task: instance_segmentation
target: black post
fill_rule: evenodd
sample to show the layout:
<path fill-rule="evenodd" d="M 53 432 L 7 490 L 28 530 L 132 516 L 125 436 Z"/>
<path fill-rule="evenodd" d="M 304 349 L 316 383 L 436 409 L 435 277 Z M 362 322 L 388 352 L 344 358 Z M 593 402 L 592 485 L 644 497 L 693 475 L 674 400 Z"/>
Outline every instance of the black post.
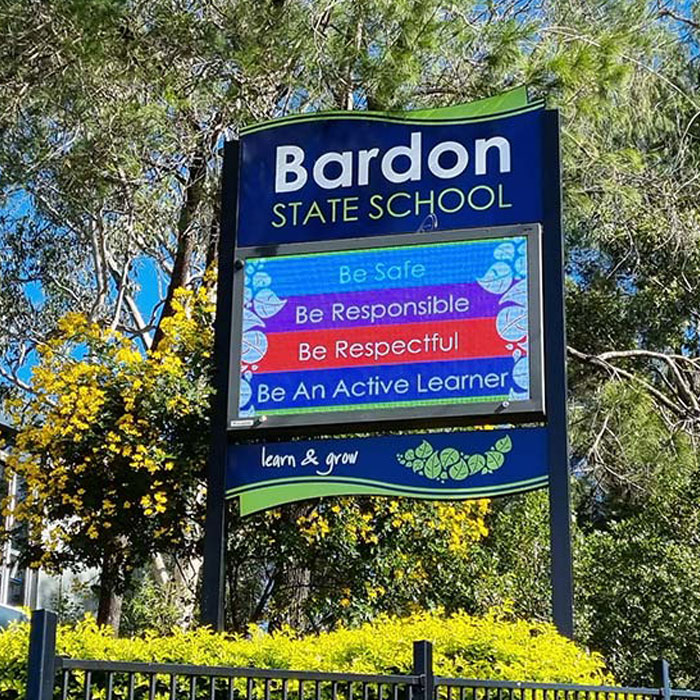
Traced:
<path fill-rule="evenodd" d="M 571 536 L 571 515 L 567 418 L 566 342 L 565 325 L 563 236 L 561 218 L 561 179 L 558 111 L 545 111 L 544 116 L 544 201 L 543 248 L 545 347 L 545 400 L 548 431 L 549 487 L 552 601 L 553 618 L 558 631 L 569 638 L 573 637 L 573 582 Z"/>
<path fill-rule="evenodd" d="M 670 670 L 668 661 L 662 658 L 655 661 L 654 664 L 654 683 L 660 690 L 660 694 L 664 700 L 670 700 L 671 696 L 671 691 Z"/>
<path fill-rule="evenodd" d="M 47 610 L 40 609 L 33 612 L 31 619 L 28 664 L 28 680 L 26 694 L 26 700 L 52 700 L 55 681 L 55 651 L 57 615 Z"/>
<path fill-rule="evenodd" d="M 218 256 L 217 299 L 214 358 L 215 366 L 215 395 L 212 402 L 211 441 L 208 463 L 206 514 L 204 540 L 204 555 L 200 616 L 201 622 L 221 631 L 223 627 L 224 574 L 225 544 L 225 480 L 227 449 L 227 413 L 232 302 L 234 253 L 237 206 L 239 146 L 237 141 L 225 142 L 222 183 L 221 216 Z"/>
<path fill-rule="evenodd" d="M 433 700 L 434 688 L 433 657 L 433 650 L 432 643 L 428 641 L 413 641 L 413 674 L 421 677 L 421 684 L 418 692 L 414 694 L 414 700 Z"/>

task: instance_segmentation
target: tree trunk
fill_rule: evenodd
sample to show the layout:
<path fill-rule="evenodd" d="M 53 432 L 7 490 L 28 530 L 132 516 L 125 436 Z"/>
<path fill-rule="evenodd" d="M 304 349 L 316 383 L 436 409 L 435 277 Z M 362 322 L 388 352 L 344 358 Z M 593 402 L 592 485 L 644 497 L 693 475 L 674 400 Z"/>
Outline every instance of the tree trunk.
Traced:
<path fill-rule="evenodd" d="M 284 608 L 270 623 L 271 629 L 277 629 L 287 625 L 298 631 L 306 629 L 307 621 L 305 606 L 310 594 L 311 572 L 304 562 L 297 556 L 290 556 L 283 564 L 276 587 L 282 587 L 281 595 L 284 602 Z M 317 505 L 317 501 L 309 501 L 298 504 L 290 504 L 283 512 L 282 519 L 287 521 L 291 525 L 296 523 L 301 516 L 308 516 Z"/>
<path fill-rule="evenodd" d="M 309 597 L 311 578 L 311 571 L 307 568 L 295 562 L 291 562 L 286 571 L 286 585 L 290 588 L 290 593 L 284 623 L 296 630 L 304 630 L 307 625 L 305 605 Z"/>
<path fill-rule="evenodd" d="M 117 634 L 119 630 L 122 608 L 122 596 L 115 593 L 115 579 L 113 567 L 109 559 L 108 555 L 105 555 L 100 576 L 100 585 L 97 621 L 98 625 L 110 625 Z"/>
<path fill-rule="evenodd" d="M 206 168 L 206 156 L 203 145 L 194 155 L 190 164 L 184 196 L 184 200 L 178 223 L 178 237 L 177 248 L 171 277 L 160 321 L 155 333 L 152 348 L 157 348 L 163 336 L 161 325 L 163 319 L 173 315 L 174 311 L 173 306 L 174 293 L 177 288 L 185 286 L 189 280 L 192 254 L 194 250 L 195 236 L 193 228 L 195 216 L 203 197 Z"/>

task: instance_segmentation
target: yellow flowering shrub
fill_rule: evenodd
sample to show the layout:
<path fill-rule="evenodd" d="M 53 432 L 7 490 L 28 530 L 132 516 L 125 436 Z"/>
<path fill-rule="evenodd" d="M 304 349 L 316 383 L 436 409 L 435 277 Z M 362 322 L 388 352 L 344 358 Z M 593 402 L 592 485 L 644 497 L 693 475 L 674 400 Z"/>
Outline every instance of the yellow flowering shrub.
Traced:
<path fill-rule="evenodd" d="M 250 578 L 231 587 L 228 623 L 232 629 L 243 630 L 248 622 L 268 623 L 277 628 L 287 624 L 300 631 L 327 629 L 339 623 L 354 624 L 373 619 L 380 613 L 404 615 L 419 609 L 433 609 L 440 605 L 451 611 L 465 607 L 470 601 L 464 598 L 464 587 L 454 584 L 469 575 L 476 546 L 488 533 L 487 520 L 490 504 L 488 499 L 449 503 L 385 497 L 334 497 L 296 503 L 244 518 L 232 514 L 228 521 L 229 547 L 227 561 L 231 571 L 244 571 Z M 251 591 L 265 597 L 263 606 Z"/>
<path fill-rule="evenodd" d="M 342 526 L 345 536 L 351 541 L 378 544 L 378 532 L 386 529 L 387 521 L 390 529 L 399 530 L 413 537 L 418 536 L 427 528 L 434 536 L 445 535 L 449 550 L 454 553 L 466 553 L 470 546 L 489 533 L 484 519 L 489 507 L 489 499 L 484 499 L 454 503 L 431 502 L 420 504 L 399 499 L 376 498 L 359 501 L 355 498 L 338 498 L 330 508 L 324 501 L 309 513 L 298 517 L 296 522 L 302 535 L 310 544 L 327 536 L 331 531 L 330 524 Z M 433 516 L 429 518 L 421 517 L 427 506 Z"/>
<path fill-rule="evenodd" d="M 81 314 L 69 313 L 60 320 L 55 337 L 38 348 L 39 360 L 33 372 L 31 397 L 7 401 L 6 409 L 19 429 L 7 461 L 6 477 L 17 473 L 26 485 L 26 496 L 17 502 L 5 499 L 2 515 L 14 515 L 15 526 L 25 528 L 28 563 L 55 571 L 67 566 L 100 567 L 114 590 L 124 586 L 132 569 L 144 563 L 152 552 L 188 550 L 193 545 L 201 512 L 202 469 L 207 445 L 207 411 L 209 406 L 213 307 L 205 287 L 195 291 L 177 290 L 173 315 L 162 320 L 163 337 L 155 351 L 142 352 L 137 340 L 92 322 Z"/>
<path fill-rule="evenodd" d="M 58 626 L 57 653 L 74 658 L 226 666 L 365 673 L 411 673 L 413 640 L 427 639 L 434 644 L 434 666 L 436 675 L 482 679 L 589 684 L 613 683 L 599 654 L 587 652 L 557 633 L 551 625 L 539 622 L 507 620 L 507 611 L 499 610 L 479 619 L 461 612 L 448 616 L 440 612 L 420 612 L 404 618 L 384 616 L 354 629 L 341 628 L 325 633 L 300 637 L 288 629 L 270 635 L 252 627 L 246 637 L 216 634 L 205 628 L 183 631 L 176 628 L 171 636 L 159 637 L 150 633 L 130 639 L 117 639 L 109 628 L 99 628 L 91 617 L 73 627 Z M 10 690 L 23 691 L 26 678 L 24 663 L 28 646 L 28 623 L 20 623 L 0 633 L 0 692 Z"/>

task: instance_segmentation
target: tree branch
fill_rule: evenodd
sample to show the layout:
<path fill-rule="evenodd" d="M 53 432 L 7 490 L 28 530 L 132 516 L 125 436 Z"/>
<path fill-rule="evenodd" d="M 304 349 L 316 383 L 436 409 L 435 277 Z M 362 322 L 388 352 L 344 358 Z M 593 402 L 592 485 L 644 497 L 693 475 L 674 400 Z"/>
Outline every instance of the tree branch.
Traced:
<path fill-rule="evenodd" d="M 581 352 L 570 346 L 567 349 L 569 355 L 574 358 L 587 364 L 603 369 L 612 374 L 620 376 L 635 382 L 641 385 L 663 405 L 678 415 L 685 417 L 688 415 L 688 408 L 675 402 L 651 384 L 629 371 L 616 366 L 607 360 L 595 355 L 591 355 Z"/>
<path fill-rule="evenodd" d="M 658 12 L 658 18 L 668 17 L 674 20 L 687 25 L 697 30 L 700 29 L 700 23 L 693 20 L 684 16 L 679 15 L 675 11 L 668 9 L 664 9 Z"/>

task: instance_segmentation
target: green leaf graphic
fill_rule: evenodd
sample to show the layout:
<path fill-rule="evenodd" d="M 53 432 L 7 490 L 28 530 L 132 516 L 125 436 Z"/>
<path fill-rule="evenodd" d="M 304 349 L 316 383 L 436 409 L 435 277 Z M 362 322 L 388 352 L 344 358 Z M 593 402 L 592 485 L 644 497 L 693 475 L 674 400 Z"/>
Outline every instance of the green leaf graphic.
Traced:
<path fill-rule="evenodd" d="M 458 480 L 462 480 L 466 478 L 469 474 L 468 466 L 464 459 L 460 459 L 457 463 L 452 465 L 449 470 L 449 475 L 451 479 Z"/>
<path fill-rule="evenodd" d="M 496 442 L 495 447 L 499 452 L 504 453 L 510 452 L 512 448 L 512 442 L 510 436 L 506 435 L 506 436 L 502 438 Z"/>
<path fill-rule="evenodd" d="M 439 453 L 440 461 L 445 468 L 447 468 L 456 463 L 460 458 L 460 454 L 456 449 L 452 448 L 445 448 Z"/>
<path fill-rule="evenodd" d="M 480 454 L 475 454 L 470 456 L 467 462 L 469 472 L 471 475 L 480 473 L 486 464 L 486 460 L 484 456 Z"/>
<path fill-rule="evenodd" d="M 503 454 L 495 450 L 490 450 L 485 453 L 486 461 L 486 466 L 485 471 L 488 473 L 495 471 L 503 465 L 505 458 Z"/>
<path fill-rule="evenodd" d="M 430 457 L 425 464 L 424 471 L 425 476 L 431 479 L 438 479 L 442 470 L 442 465 L 438 453 L 433 453 Z"/>
<path fill-rule="evenodd" d="M 397 453 L 396 458 L 398 463 L 427 478 L 434 480 L 445 481 L 449 478 L 455 481 L 461 481 L 471 476 L 482 473 L 487 474 L 491 473 L 502 467 L 505 462 L 505 453 L 512 451 L 512 440 L 507 434 L 483 454 L 476 454 L 470 455 L 461 453 L 456 448 L 447 447 L 437 452 L 427 440 L 423 440 L 415 449 L 411 448 L 402 453 Z"/>
<path fill-rule="evenodd" d="M 423 440 L 420 445 L 416 448 L 415 453 L 418 458 L 423 459 L 427 459 L 433 452 L 433 447 L 425 440 Z"/>

